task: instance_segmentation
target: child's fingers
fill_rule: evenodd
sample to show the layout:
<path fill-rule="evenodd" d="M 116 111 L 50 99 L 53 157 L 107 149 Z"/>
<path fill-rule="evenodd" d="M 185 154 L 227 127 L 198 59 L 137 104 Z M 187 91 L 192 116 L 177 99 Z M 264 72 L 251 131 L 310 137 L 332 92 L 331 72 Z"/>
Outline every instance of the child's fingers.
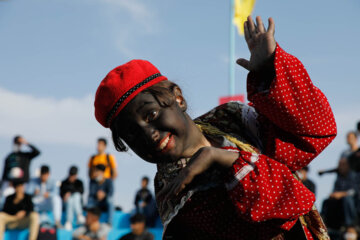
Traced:
<path fill-rule="evenodd" d="M 256 19 L 257 26 L 258 30 L 258 32 L 262 33 L 266 32 L 265 31 L 264 25 L 260 16 L 257 16 Z"/>
<path fill-rule="evenodd" d="M 250 37 L 251 37 L 256 34 L 256 28 L 253 20 L 251 16 L 248 16 L 248 22 L 247 20 L 248 24 L 248 30 L 249 28 Z"/>
<path fill-rule="evenodd" d="M 244 23 L 244 32 L 245 40 L 247 41 L 251 38 L 250 35 L 248 27 L 248 23 L 246 20 Z"/>
<path fill-rule="evenodd" d="M 236 63 L 241 66 L 250 71 L 250 62 L 248 60 L 241 58 L 237 60 Z"/>
<path fill-rule="evenodd" d="M 267 32 L 272 33 L 270 34 L 274 34 L 275 30 L 275 25 L 274 20 L 270 17 L 268 20 L 269 25 L 268 28 Z"/>

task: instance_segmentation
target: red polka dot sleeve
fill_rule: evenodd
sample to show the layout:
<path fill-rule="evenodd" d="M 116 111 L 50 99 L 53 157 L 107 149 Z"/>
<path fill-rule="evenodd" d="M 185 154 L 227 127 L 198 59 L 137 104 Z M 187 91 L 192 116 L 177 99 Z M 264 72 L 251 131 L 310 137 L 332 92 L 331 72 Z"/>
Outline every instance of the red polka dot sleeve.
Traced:
<path fill-rule="evenodd" d="M 265 146 L 264 154 L 284 164 L 293 171 L 301 168 L 305 166 L 321 152 L 333 140 L 337 133 L 335 120 L 330 106 L 324 94 L 316 87 L 312 83 L 309 76 L 302 63 L 295 57 L 287 53 L 277 44 L 275 55 L 274 64 L 276 76 L 271 83 L 269 89 L 262 91 L 258 89 L 266 79 L 260 79 L 258 74 L 251 72 L 249 73 L 247 82 L 248 94 L 248 99 L 260 115 L 259 119 L 263 134 L 263 139 Z"/>
<path fill-rule="evenodd" d="M 279 219 L 278 226 L 284 229 L 290 229 L 296 221 L 298 217 L 310 211 L 315 200 L 314 194 L 307 189 L 304 185 L 294 178 L 290 170 L 283 164 L 271 159 L 265 155 L 240 151 L 240 156 L 233 165 L 226 184 L 230 198 L 235 206 L 241 217 L 250 222 L 261 222 L 272 219 Z"/>

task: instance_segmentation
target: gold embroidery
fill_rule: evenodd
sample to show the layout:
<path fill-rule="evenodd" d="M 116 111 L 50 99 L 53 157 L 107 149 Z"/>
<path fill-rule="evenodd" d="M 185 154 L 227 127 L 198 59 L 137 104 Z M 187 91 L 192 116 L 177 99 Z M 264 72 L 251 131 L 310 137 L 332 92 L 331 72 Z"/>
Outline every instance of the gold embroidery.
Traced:
<path fill-rule="evenodd" d="M 217 128 L 213 126 L 208 123 L 205 123 L 197 120 L 196 122 L 195 120 L 196 125 L 197 125 L 201 132 L 211 135 L 218 136 L 223 136 L 242 150 L 245 151 L 253 153 L 256 153 L 255 149 L 249 144 L 247 144 L 241 141 L 234 137 L 230 136 L 230 135 L 223 132 Z"/>

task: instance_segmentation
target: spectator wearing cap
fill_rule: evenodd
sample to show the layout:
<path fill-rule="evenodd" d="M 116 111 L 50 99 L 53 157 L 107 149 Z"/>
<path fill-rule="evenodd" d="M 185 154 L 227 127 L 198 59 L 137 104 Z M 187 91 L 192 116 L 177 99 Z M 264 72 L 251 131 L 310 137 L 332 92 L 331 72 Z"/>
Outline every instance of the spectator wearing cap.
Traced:
<path fill-rule="evenodd" d="M 24 179 L 11 182 L 15 189 L 15 193 L 7 197 L 5 203 L 3 210 L 0 214 L 0 240 L 3 240 L 5 231 L 5 229 L 24 229 L 29 228 L 29 240 L 36 240 L 38 235 L 39 227 L 39 215 L 34 210 L 33 204 L 31 198 L 31 196 L 25 193 L 24 184 Z"/>
<path fill-rule="evenodd" d="M 78 228 L 73 232 L 73 240 L 106 240 L 108 234 L 110 230 L 110 228 L 107 224 L 103 224 L 99 222 L 99 219 L 101 214 L 101 210 L 95 207 L 96 208 L 88 208 L 87 211 L 86 220 L 85 225 Z"/>
<path fill-rule="evenodd" d="M 69 170 L 69 174 L 67 178 L 62 181 L 60 189 L 60 195 L 63 201 L 63 205 L 66 213 L 65 229 L 70 230 L 72 229 L 72 225 L 74 214 L 77 218 L 77 223 L 82 224 L 86 221 L 82 213 L 82 195 L 84 191 L 83 182 L 78 179 L 78 168 L 75 166 L 71 166 Z"/>
<path fill-rule="evenodd" d="M 120 240 L 153 240 L 154 238 L 153 234 L 147 231 L 145 227 L 145 216 L 141 214 L 135 214 L 130 218 L 130 222 L 131 232 L 127 234 L 120 238 Z"/>
<path fill-rule="evenodd" d="M 50 179 L 50 168 L 46 165 L 42 165 L 40 169 L 40 177 L 32 179 L 31 180 L 28 185 L 27 192 L 32 195 L 32 200 L 34 204 L 34 209 L 41 214 L 41 219 L 48 221 L 47 216 L 47 212 L 51 211 L 54 213 L 55 223 L 57 227 L 61 227 L 60 220 L 61 222 L 62 204 L 61 199 L 58 193 L 58 189 L 54 181 Z"/>
<path fill-rule="evenodd" d="M 99 164 L 95 166 L 94 173 L 94 179 L 90 180 L 88 204 L 86 205 L 89 207 L 98 207 L 102 211 L 108 213 L 108 222 L 111 226 L 113 211 L 113 182 L 111 179 L 105 178 L 104 173 L 106 168 L 104 164 Z"/>

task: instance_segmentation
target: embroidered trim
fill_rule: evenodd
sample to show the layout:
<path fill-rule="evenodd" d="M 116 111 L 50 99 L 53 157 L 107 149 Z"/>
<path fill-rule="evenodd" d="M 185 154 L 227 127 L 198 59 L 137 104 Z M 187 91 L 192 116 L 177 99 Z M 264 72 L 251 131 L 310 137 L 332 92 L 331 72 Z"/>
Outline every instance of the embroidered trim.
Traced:
<path fill-rule="evenodd" d="M 159 73 L 157 73 L 150 76 L 141 82 L 139 83 L 129 90 L 118 100 L 109 113 L 106 121 L 108 126 L 110 126 L 111 120 L 117 110 L 120 106 L 131 94 L 144 85 L 158 77 L 163 76 Z"/>
<path fill-rule="evenodd" d="M 244 166 L 237 172 L 235 173 L 234 178 L 230 183 L 226 183 L 226 189 L 229 190 L 233 189 L 238 183 L 240 181 L 248 174 L 255 169 L 255 165 L 254 163 L 258 161 L 259 157 L 259 154 L 253 153 L 250 158 L 251 163 Z"/>

